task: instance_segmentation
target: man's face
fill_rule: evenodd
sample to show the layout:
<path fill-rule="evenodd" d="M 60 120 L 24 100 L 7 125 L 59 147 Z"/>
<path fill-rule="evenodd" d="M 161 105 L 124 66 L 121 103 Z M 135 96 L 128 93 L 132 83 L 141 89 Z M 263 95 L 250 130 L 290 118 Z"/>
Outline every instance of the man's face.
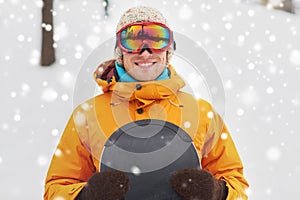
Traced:
<path fill-rule="evenodd" d="M 123 55 L 123 60 L 125 71 L 131 76 L 135 79 L 139 81 L 150 81 L 154 80 L 162 73 L 166 66 L 167 60 L 167 51 L 165 51 L 158 53 L 151 53 L 147 50 L 145 50 L 140 54 L 133 54 L 124 52 Z"/>

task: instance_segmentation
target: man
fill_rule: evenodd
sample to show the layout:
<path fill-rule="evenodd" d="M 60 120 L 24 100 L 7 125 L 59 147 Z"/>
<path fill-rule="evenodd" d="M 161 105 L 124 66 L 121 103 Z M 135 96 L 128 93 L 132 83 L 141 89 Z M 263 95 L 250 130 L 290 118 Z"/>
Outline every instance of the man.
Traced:
<path fill-rule="evenodd" d="M 152 119 L 162 120 L 179 127 L 191 137 L 203 169 L 193 168 L 180 170 L 172 174 L 169 183 L 174 191 L 183 199 L 215 200 L 228 199 L 248 199 L 244 189 L 248 188 L 248 184 L 243 175 L 243 167 L 236 149 L 228 131 L 221 118 L 213 109 L 209 103 L 201 99 L 197 100 L 191 95 L 179 90 L 184 86 L 184 81 L 178 76 L 173 68 L 169 63 L 175 49 L 175 44 L 172 31 L 168 27 L 166 20 L 160 12 L 150 7 L 135 7 L 126 11 L 117 25 L 117 41 L 115 51 L 115 59 L 104 62 L 99 66 L 94 75 L 96 81 L 103 90 L 103 94 L 95 97 L 82 104 L 75 109 L 65 129 L 52 160 L 46 179 L 44 199 L 101 199 L 109 200 L 124 199 L 131 186 L 130 181 L 126 173 L 118 170 L 106 171 L 100 171 L 101 156 L 106 141 L 117 129 L 133 121 Z"/>

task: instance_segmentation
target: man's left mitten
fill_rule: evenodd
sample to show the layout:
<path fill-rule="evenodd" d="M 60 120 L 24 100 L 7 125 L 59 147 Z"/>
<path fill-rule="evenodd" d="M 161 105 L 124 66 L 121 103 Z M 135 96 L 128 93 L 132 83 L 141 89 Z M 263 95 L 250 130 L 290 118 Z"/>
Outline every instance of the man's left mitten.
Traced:
<path fill-rule="evenodd" d="M 185 200 L 190 200 L 194 199 L 201 200 L 226 200 L 228 193 L 228 189 L 224 181 L 216 179 L 211 173 L 206 170 L 200 169 L 184 169 L 173 174 L 171 178 L 171 184 L 174 191 Z"/>

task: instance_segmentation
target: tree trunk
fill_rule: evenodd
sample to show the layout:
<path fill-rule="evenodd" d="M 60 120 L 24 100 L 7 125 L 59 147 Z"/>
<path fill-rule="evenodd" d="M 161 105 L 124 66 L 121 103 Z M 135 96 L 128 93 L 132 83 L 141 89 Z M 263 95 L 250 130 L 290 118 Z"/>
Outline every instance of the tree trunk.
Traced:
<path fill-rule="evenodd" d="M 53 37 L 53 27 L 54 29 L 53 22 L 53 17 L 52 13 L 53 5 L 53 0 L 43 0 L 44 6 L 43 4 L 42 13 L 42 40 L 41 59 L 41 65 L 44 66 L 48 66 L 55 62 L 55 50 L 53 46 L 54 42 Z"/>
<path fill-rule="evenodd" d="M 261 0 L 261 2 L 260 0 L 261 4 L 267 6 L 265 5 L 271 4 L 271 6 L 275 9 L 281 10 L 292 13 L 295 13 L 294 4 L 293 6 L 293 1 L 291 0 L 281 0 L 282 6 L 278 5 L 272 5 L 272 1 L 268 0 Z"/>
<path fill-rule="evenodd" d="M 104 8 L 105 10 L 105 16 L 108 16 L 108 12 L 109 2 L 108 0 L 104 0 L 105 4 Z"/>

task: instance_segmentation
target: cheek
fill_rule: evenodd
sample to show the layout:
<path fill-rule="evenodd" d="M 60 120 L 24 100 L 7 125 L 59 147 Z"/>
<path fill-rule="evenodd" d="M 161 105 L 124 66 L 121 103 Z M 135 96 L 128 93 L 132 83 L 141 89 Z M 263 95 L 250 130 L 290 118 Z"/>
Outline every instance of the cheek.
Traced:
<path fill-rule="evenodd" d="M 130 68 L 132 64 L 131 63 L 131 55 L 124 55 L 123 57 L 123 61 L 125 69 L 128 68 Z"/>
<path fill-rule="evenodd" d="M 165 53 L 162 55 L 160 55 L 161 64 L 165 64 L 167 61 L 167 54 Z"/>

